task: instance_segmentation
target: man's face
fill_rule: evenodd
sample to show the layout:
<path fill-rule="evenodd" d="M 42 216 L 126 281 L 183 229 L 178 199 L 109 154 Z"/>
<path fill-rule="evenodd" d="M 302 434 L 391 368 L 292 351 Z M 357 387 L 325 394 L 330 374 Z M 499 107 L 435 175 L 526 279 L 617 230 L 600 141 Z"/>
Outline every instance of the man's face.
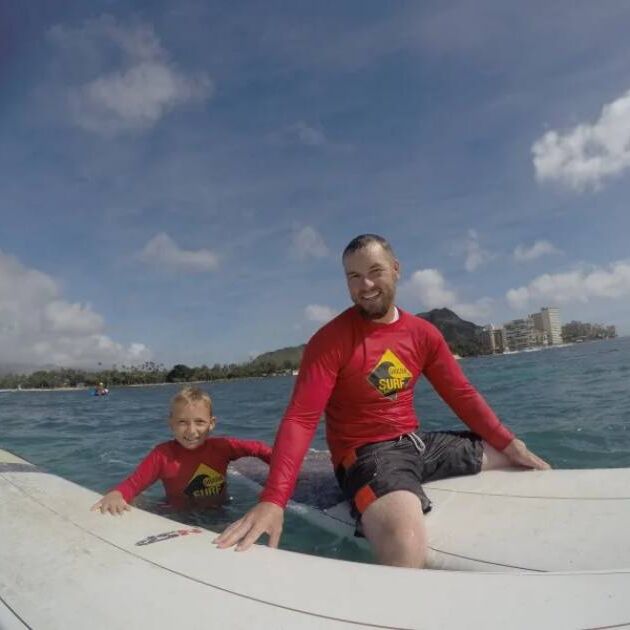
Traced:
<path fill-rule="evenodd" d="M 169 423 L 176 441 L 186 449 L 192 450 L 204 444 L 209 432 L 214 428 L 215 420 L 211 415 L 207 405 L 201 401 L 185 404 L 177 404 L 172 410 Z"/>
<path fill-rule="evenodd" d="M 396 285 L 399 278 L 399 262 L 378 243 L 371 243 L 366 246 L 346 256 L 343 261 L 350 296 L 352 300 L 358 307 L 365 317 L 374 320 L 379 320 L 386 316 L 394 304 Z"/>

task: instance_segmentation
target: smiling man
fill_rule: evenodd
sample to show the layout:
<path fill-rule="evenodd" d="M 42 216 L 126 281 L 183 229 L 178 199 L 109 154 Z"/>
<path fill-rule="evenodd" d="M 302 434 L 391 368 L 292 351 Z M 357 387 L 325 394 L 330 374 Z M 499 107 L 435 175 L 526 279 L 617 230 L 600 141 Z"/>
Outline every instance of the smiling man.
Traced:
<path fill-rule="evenodd" d="M 400 276 L 400 266 L 388 242 L 382 236 L 367 234 L 354 238 L 345 249 L 342 258 L 350 296 L 354 305 L 320 329 L 307 344 L 292 397 L 277 433 L 269 476 L 259 504 L 223 532 L 215 542 L 223 548 L 238 544 L 237 550 L 245 550 L 264 533 L 269 534 L 269 544 L 277 547 L 283 524 L 283 511 L 293 491 L 301 464 L 323 411 L 326 417 L 326 434 L 337 479 L 353 510 L 359 535 L 364 535 L 370 542 L 380 564 L 421 568 L 425 562 L 427 544 L 423 514 L 432 508 L 421 484 L 450 476 L 475 474 L 484 469 L 513 465 L 542 469 L 550 466 L 534 454 L 503 425 L 480 394 L 471 386 L 453 357 L 443 336 L 431 323 L 395 307 L 396 286 Z M 422 373 L 471 431 L 417 433 L 419 425 L 413 405 L 414 387 Z"/>

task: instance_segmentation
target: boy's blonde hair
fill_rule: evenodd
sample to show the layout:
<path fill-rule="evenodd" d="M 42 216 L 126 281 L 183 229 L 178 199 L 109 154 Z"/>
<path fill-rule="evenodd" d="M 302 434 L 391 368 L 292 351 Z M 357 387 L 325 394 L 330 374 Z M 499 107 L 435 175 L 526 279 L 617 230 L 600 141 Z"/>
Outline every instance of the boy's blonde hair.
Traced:
<path fill-rule="evenodd" d="M 202 402 L 207 406 L 210 416 L 212 416 L 212 402 L 208 393 L 198 387 L 192 386 L 185 386 L 171 399 L 170 408 L 170 414 L 172 415 L 176 406 L 182 404 L 188 404 Z"/>

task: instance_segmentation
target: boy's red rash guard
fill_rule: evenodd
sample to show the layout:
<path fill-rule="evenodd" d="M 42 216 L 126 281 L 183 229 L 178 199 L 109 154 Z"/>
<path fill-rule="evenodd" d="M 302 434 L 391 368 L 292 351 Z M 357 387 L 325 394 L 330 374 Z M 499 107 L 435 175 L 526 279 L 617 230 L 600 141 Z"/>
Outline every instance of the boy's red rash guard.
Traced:
<path fill-rule="evenodd" d="M 268 480 L 260 499 L 284 507 L 292 494 L 300 467 L 321 416 L 325 410 L 327 440 L 335 467 L 339 464 L 346 453 L 364 444 L 386 440 L 417 430 L 419 425 L 413 405 L 414 387 L 421 374 L 425 375 L 442 398 L 468 427 L 497 449 L 502 451 L 515 437 L 500 421 L 483 398 L 467 380 L 439 330 L 429 322 L 399 309 L 399 320 L 390 324 L 377 324 L 363 318 L 355 307 L 351 307 L 319 330 L 306 345 L 292 397 L 276 436 Z"/>
<path fill-rule="evenodd" d="M 125 501 L 129 502 L 158 479 L 162 480 L 168 500 L 171 504 L 177 506 L 197 499 L 220 495 L 225 484 L 225 476 L 229 462 L 247 456 L 257 457 L 269 463 L 271 458 L 271 447 L 263 442 L 225 437 L 213 437 L 206 440 L 204 444 L 193 450 L 186 449 L 174 440 L 160 444 L 153 449 L 128 478 L 113 489 L 120 491 Z"/>

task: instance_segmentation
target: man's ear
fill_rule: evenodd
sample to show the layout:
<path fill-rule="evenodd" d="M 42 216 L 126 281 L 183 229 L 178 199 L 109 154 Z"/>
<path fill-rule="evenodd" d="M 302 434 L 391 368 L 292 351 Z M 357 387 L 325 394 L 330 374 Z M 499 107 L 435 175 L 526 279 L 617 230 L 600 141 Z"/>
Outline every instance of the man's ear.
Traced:
<path fill-rule="evenodd" d="M 396 280 L 400 279 L 401 270 L 399 261 L 396 259 L 394 259 L 393 267 L 394 269 Z"/>
<path fill-rule="evenodd" d="M 216 426 L 216 418 L 215 416 L 211 416 L 210 421 L 210 430 L 213 430 Z"/>

